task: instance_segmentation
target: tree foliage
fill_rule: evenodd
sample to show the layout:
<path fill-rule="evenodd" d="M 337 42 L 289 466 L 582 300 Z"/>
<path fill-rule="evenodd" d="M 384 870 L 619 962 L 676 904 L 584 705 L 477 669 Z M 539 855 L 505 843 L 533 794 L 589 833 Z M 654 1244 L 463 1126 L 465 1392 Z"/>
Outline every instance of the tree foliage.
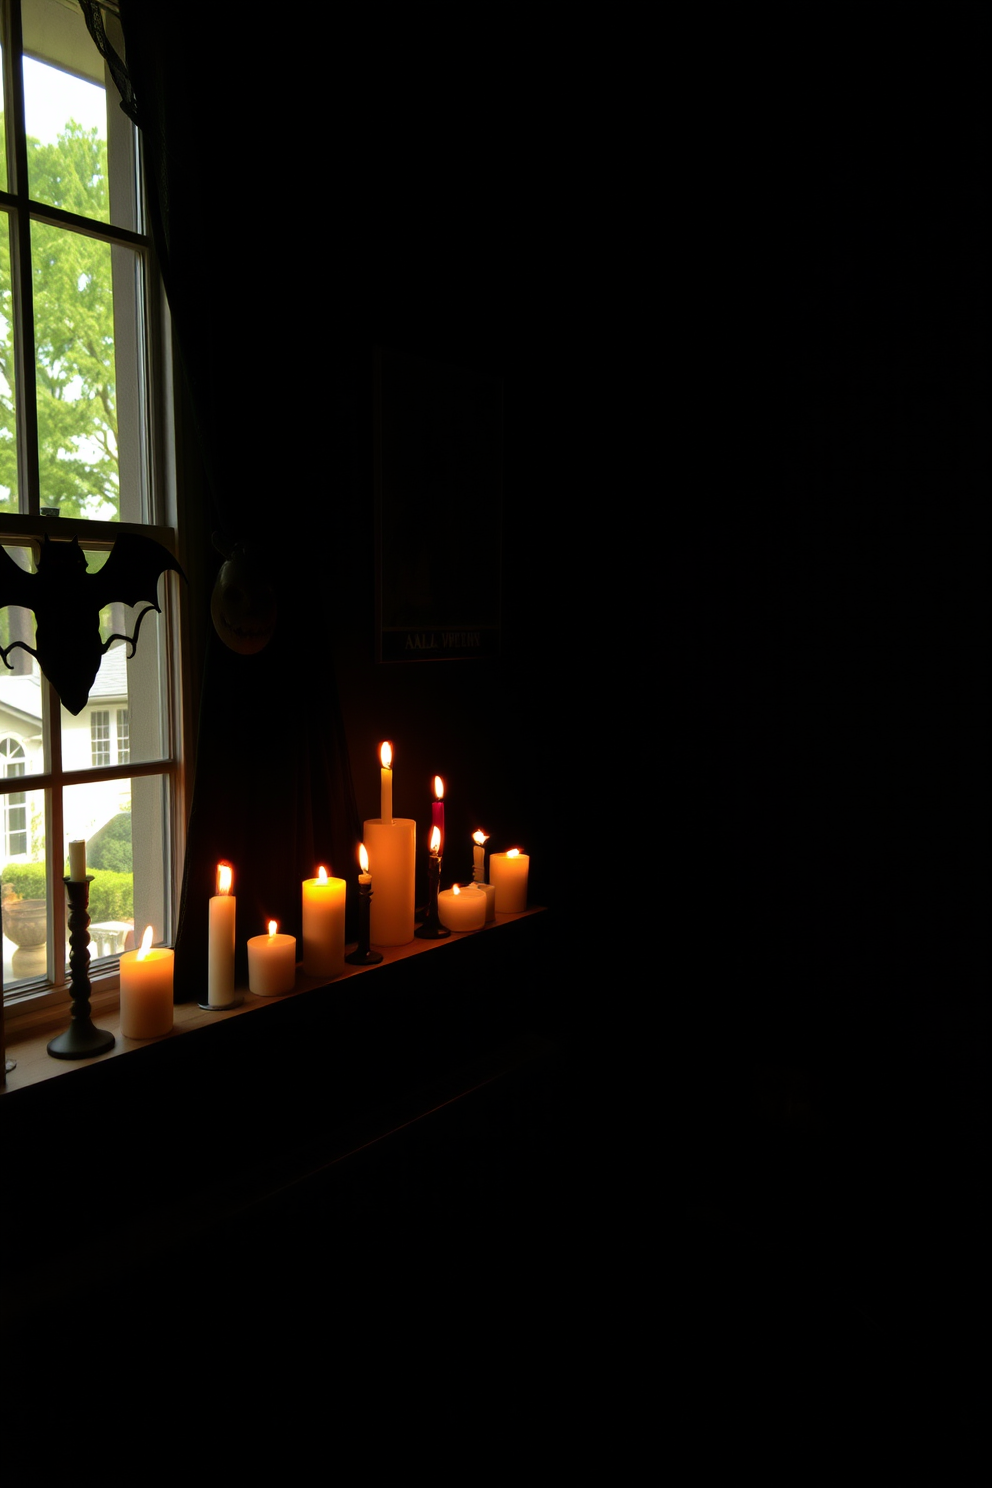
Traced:
<path fill-rule="evenodd" d="M 41 504 L 59 507 L 65 515 L 105 519 L 118 511 L 118 466 L 111 247 L 83 234 L 34 222 L 31 231 Z M 33 199 L 98 221 L 108 221 L 109 202 L 106 141 L 71 120 L 53 145 L 28 139 L 28 188 Z M 17 478 L 12 284 L 9 231 L 0 233 L 0 510 L 17 510 Z M 0 150 L 4 142 L 0 115 Z"/>

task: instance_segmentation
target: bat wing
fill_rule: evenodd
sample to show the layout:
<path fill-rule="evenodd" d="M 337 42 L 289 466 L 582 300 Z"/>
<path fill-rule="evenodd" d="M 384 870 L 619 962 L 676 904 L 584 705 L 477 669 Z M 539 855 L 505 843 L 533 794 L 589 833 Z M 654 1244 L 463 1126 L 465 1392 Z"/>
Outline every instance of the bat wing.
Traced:
<path fill-rule="evenodd" d="M 153 539 L 137 534 L 124 533 L 117 539 L 105 564 L 98 572 L 87 575 L 88 592 L 97 611 L 115 601 L 133 606 L 143 602 L 160 612 L 157 594 L 159 578 L 163 572 L 172 571 L 186 577 L 180 565 L 164 546 Z"/>

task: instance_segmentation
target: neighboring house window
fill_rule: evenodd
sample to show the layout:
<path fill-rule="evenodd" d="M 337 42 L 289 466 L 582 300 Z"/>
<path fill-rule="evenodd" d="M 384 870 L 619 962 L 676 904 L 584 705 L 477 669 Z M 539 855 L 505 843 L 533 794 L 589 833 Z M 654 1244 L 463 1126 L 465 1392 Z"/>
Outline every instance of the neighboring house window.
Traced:
<path fill-rule="evenodd" d="M 129 714 L 127 709 L 117 709 L 117 760 L 119 764 L 129 763 L 130 759 L 129 726 Z"/>
<path fill-rule="evenodd" d="M 27 800 L 26 793 L 22 790 L 3 795 L 3 819 L 4 851 L 7 858 L 28 855 L 28 841 Z M 4 779 L 19 778 L 25 774 L 25 753 L 22 745 L 14 739 L 7 738 L 0 741 L 0 767 Z"/>
<path fill-rule="evenodd" d="M 109 711 L 95 710 L 91 714 L 91 762 L 94 768 L 107 766 L 111 763 L 110 752 L 110 718 Z"/>
<path fill-rule="evenodd" d="M 90 571 L 103 565 L 122 525 L 139 527 L 174 552 L 176 494 L 165 440 L 170 437 L 171 373 L 167 311 L 142 209 L 137 136 L 76 6 L 68 0 L 0 0 L 4 149 L 0 147 L 0 543 L 22 568 L 35 572 L 39 540 L 71 522 Z M 19 672 L 0 666 L 0 740 L 9 722 L 28 743 L 28 755 L 0 754 L 0 787 L 7 858 L 35 854 L 34 880 L 20 862 L 20 883 L 46 883 L 45 854 L 50 853 L 46 977 L 7 972 L 5 994 L 65 996 L 67 939 L 63 880 L 68 841 L 79 836 L 91 844 L 97 870 L 103 847 L 109 870 L 132 881 L 115 887 L 111 910 L 101 916 L 96 886 L 91 892 L 91 919 L 134 920 L 153 925 L 156 940 L 171 941 L 183 828 L 175 580 L 168 574 L 157 585 L 162 612 L 144 617 L 134 659 L 118 645 L 105 653 L 86 708 L 70 716 L 26 649 L 11 650 Z M 29 608 L 0 607 L 0 646 L 35 645 L 34 618 Z M 103 641 L 137 617 L 119 598 L 99 617 Z M 109 41 L 123 55 L 123 38 L 112 8 L 104 15 Z M 61 631 L 71 641 L 72 620 Z"/>

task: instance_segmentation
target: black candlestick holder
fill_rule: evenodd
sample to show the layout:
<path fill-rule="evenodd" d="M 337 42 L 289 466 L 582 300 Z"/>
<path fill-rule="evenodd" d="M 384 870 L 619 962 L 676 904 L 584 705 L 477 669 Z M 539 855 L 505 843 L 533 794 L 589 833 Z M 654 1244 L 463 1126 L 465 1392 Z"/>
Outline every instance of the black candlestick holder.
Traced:
<path fill-rule="evenodd" d="M 375 965 L 383 960 L 381 953 L 370 950 L 370 903 L 372 895 L 371 884 L 365 885 L 359 884 L 359 934 L 356 949 L 345 957 L 346 963 L 356 965 Z"/>
<path fill-rule="evenodd" d="M 414 932 L 416 938 L 435 939 L 450 937 L 451 931 L 446 927 L 439 921 L 437 902 L 440 876 L 441 858 L 440 853 L 431 853 L 429 864 L 428 900 L 424 922 Z"/>
<path fill-rule="evenodd" d="M 106 1052 L 115 1045 L 115 1036 L 108 1031 L 95 1028 L 92 1022 L 90 1001 L 91 987 L 88 974 L 90 958 L 88 929 L 90 921 L 88 910 L 89 887 L 94 875 L 88 875 L 84 881 L 74 881 L 64 877 L 69 903 L 68 921 L 70 946 L 69 962 L 72 992 L 71 1022 L 68 1028 L 48 1043 L 47 1050 L 51 1056 L 64 1059 L 87 1058 Z"/>

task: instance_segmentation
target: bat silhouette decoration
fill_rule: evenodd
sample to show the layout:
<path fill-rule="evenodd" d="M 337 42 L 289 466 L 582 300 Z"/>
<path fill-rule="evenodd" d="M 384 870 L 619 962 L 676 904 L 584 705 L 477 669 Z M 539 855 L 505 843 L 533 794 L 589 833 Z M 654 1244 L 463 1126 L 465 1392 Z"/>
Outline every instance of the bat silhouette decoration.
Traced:
<path fill-rule="evenodd" d="M 161 613 L 157 598 L 158 579 L 163 572 L 174 571 L 186 579 L 181 567 L 164 546 L 151 538 L 126 532 L 118 537 L 102 569 L 91 573 L 77 539 L 51 542 L 47 536 L 41 542 L 36 574 L 27 573 L 0 547 L 0 606 L 22 606 L 34 611 L 36 623 L 35 649 L 20 640 L 0 650 L 5 665 L 12 670 L 8 655 L 19 646 L 32 655 L 70 713 L 77 716 L 86 704 L 102 658 L 114 640 L 123 639 L 129 644 L 129 657 L 135 654 L 140 623 L 151 608 Z M 103 641 L 100 634 L 100 611 L 111 602 L 135 605 L 148 602 L 135 621 L 133 635 L 115 634 Z"/>

